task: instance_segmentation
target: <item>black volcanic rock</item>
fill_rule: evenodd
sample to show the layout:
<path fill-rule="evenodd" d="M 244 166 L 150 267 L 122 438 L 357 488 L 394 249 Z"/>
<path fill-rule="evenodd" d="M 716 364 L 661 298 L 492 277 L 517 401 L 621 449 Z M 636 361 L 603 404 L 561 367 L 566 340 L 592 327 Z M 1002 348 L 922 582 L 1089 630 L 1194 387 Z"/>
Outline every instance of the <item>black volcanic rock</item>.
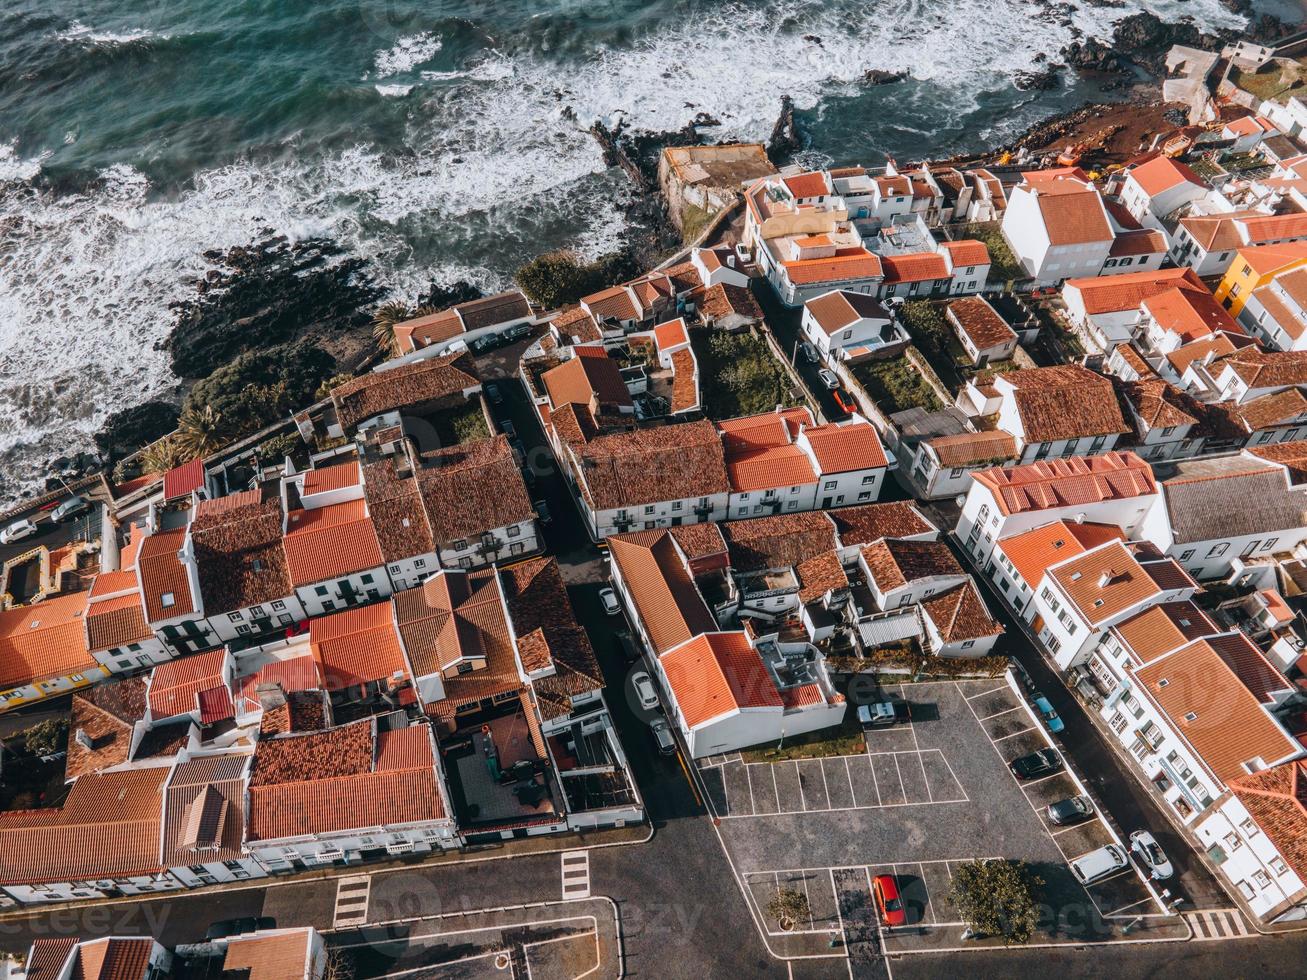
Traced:
<path fill-rule="evenodd" d="M 862 79 L 864 83 L 872 85 L 880 85 L 889 84 L 905 80 L 908 76 L 908 71 L 892 71 L 881 69 L 869 69 L 864 72 Z"/>
<path fill-rule="evenodd" d="M 164 401 L 152 400 L 114 413 L 106 420 L 102 429 L 95 435 L 94 440 L 100 454 L 111 461 L 126 456 L 166 435 L 174 430 L 179 416 L 179 407 Z"/>
<path fill-rule="evenodd" d="M 1036 71 L 1019 71 L 1014 74 L 1013 79 L 1014 84 L 1018 90 L 1046 91 L 1057 87 L 1060 83 L 1060 75 L 1065 66 L 1058 63 L 1052 63 L 1042 70 Z"/>
<path fill-rule="evenodd" d="M 772 161 L 778 163 L 783 162 L 802 149 L 802 141 L 798 131 L 793 101 L 789 95 L 783 95 L 781 101 L 781 111 L 775 124 L 767 145 L 767 152 Z"/>
<path fill-rule="evenodd" d="M 1059 54 L 1069 66 L 1078 71 L 1090 71 L 1108 73 L 1123 71 L 1126 67 L 1116 52 L 1110 47 L 1099 40 L 1091 37 L 1084 41 L 1074 41 L 1062 48 Z"/>

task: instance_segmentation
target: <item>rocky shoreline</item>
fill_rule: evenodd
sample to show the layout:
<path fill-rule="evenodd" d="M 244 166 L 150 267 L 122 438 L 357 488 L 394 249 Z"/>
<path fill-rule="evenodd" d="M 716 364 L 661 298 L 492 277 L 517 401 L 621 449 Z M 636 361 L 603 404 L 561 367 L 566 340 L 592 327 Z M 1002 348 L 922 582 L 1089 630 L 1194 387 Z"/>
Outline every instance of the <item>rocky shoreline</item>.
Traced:
<path fill-rule="evenodd" d="M 367 314 L 383 295 L 363 260 L 344 254 L 336 243 L 319 241 L 291 243 L 270 229 L 260 239 L 244 247 L 207 255 L 214 268 L 196 284 L 196 296 L 176 306 L 174 327 L 166 343 L 179 379 L 177 399 L 161 398 L 113 415 L 95 440 L 107 464 L 167 432 L 176 421 L 177 403 L 188 379 L 202 379 L 244 351 L 272 349 L 293 342 L 309 342 L 330 350 L 343 370 L 362 364 L 371 341 Z M 1133 14 L 1117 23 L 1110 43 L 1080 35 L 1070 23 L 1071 7 L 1062 0 L 1033 0 L 1045 15 L 1071 27 L 1077 36 L 1058 52 L 1045 52 L 1035 59 L 1039 67 L 1012 79 L 1016 88 L 1041 91 L 1060 85 L 1065 72 L 1076 72 L 1109 91 L 1143 85 L 1155 88 L 1163 74 L 1165 53 L 1175 43 L 1212 50 L 1238 36 L 1270 42 L 1297 29 L 1268 14 L 1253 19 L 1250 0 L 1222 0 L 1231 11 L 1250 16 L 1247 30 L 1203 34 L 1188 18 L 1168 23 L 1150 13 Z M 624 120 L 610 125 L 596 121 L 590 128 L 609 166 L 620 168 L 628 176 L 628 193 L 613 204 L 623 210 L 629 228 L 622 251 L 636 265 L 649 268 L 682 244 L 679 232 L 670 221 L 657 185 L 657 163 L 663 147 L 709 143 L 718 120 L 701 111 L 677 131 L 653 132 L 632 129 Z M 1034 124 L 1010 143 L 958 158 L 958 162 L 994 159 L 999 153 L 1047 147 L 1116 112 L 1158 108 L 1155 95 L 1121 102 L 1092 102 Z M 791 97 L 784 94 L 767 149 L 777 163 L 786 163 L 808 145 Z M 908 74 L 869 66 L 862 84 L 876 86 L 903 83 Z M 50 469 L 67 475 L 93 468 L 91 458 L 52 460 Z M 418 299 L 440 305 L 447 294 L 434 284 L 430 295 Z M 1095 7 L 1122 7 L 1123 0 L 1089 0 Z"/>

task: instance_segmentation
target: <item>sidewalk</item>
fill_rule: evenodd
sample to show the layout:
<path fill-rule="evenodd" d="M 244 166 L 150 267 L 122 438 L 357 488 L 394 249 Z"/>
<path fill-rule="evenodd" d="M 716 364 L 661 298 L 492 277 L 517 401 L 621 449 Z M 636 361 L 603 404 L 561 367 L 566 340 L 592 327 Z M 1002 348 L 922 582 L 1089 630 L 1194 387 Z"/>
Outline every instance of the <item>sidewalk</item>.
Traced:
<path fill-rule="evenodd" d="M 1049 931 L 1037 930 L 1030 943 L 1013 949 L 1067 946 L 1090 946 L 1108 943 L 1138 942 L 1185 942 L 1193 936 L 1188 922 L 1182 916 L 1153 914 L 1122 922 L 1098 919 L 1075 931 Z M 963 939 L 964 925 L 943 925 L 931 927 L 911 927 L 882 931 L 886 954 L 937 954 L 943 952 L 997 949 L 1005 948 L 1000 938 L 976 939 Z"/>

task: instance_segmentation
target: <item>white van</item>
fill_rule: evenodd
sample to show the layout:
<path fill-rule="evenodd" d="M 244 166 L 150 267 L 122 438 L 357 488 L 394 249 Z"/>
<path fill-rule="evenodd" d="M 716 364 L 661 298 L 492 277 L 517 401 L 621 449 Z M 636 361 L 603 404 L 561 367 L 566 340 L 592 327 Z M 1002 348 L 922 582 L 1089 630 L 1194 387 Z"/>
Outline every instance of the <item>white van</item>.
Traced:
<path fill-rule="evenodd" d="M 1088 884 L 1108 876 L 1128 866 L 1128 858 L 1124 849 L 1116 844 L 1110 844 L 1080 856 L 1070 862 L 1070 867 L 1073 873 L 1082 884 Z"/>

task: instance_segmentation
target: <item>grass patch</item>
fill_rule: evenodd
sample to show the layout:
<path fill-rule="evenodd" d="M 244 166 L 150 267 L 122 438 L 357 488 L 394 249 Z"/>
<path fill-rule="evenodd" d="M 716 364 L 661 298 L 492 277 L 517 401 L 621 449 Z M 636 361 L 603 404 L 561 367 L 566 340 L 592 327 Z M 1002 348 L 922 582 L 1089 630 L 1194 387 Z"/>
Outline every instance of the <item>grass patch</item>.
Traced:
<path fill-rule="evenodd" d="M 826 729 L 787 739 L 783 746 L 757 747 L 741 751 L 742 762 L 775 762 L 802 759 L 812 759 L 862 753 L 866 747 L 861 726 L 856 717 L 856 709 L 850 706 L 838 728 Z"/>
<path fill-rule="evenodd" d="M 1003 235 L 998 222 L 985 223 L 971 223 L 963 226 L 958 236 L 962 239 L 971 238 L 983 242 L 989 251 L 991 262 L 989 277 L 991 281 L 1003 282 L 1014 279 L 1024 279 L 1029 277 L 1020 265 Z"/>
<path fill-rule="evenodd" d="M 681 212 L 682 226 L 682 238 L 684 243 L 690 244 L 696 241 L 719 212 L 705 209 L 693 204 L 685 204 Z"/>
<path fill-rule="evenodd" d="M 1236 86 L 1252 94 L 1261 100 L 1274 99 L 1284 95 L 1300 92 L 1305 85 L 1297 71 L 1285 72 L 1277 62 L 1271 61 L 1255 72 L 1248 72 L 1237 69 L 1231 69 L 1230 79 Z"/>
<path fill-rule="evenodd" d="M 912 300 L 901 305 L 898 312 L 901 321 L 911 336 L 916 347 L 923 355 L 942 381 L 951 388 L 958 388 L 963 382 L 965 369 L 970 366 L 970 360 L 951 326 L 946 319 L 943 305 L 924 300 Z"/>
<path fill-rule="evenodd" d="M 942 407 L 937 396 L 922 376 L 902 354 L 888 359 L 863 362 L 853 368 L 854 375 L 883 413 L 890 415 L 914 406 L 928 410 L 935 410 Z"/>
<path fill-rule="evenodd" d="M 431 417 L 429 420 L 435 429 L 439 443 L 443 446 L 457 445 L 479 439 L 487 438 L 491 435 L 478 401 L 470 400 L 460 408 L 447 410 Z"/>
<path fill-rule="evenodd" d="M 705 414 L 711 419 L 720 420 L 772 411 L 779 404 L 788 406 L 800 403 L 790 378 L 762 337 L 750 333 L 732 334 L 706 329 L 692 329 L 690 333 L 692 346 L 700 366 L 700 384 Z"/>

